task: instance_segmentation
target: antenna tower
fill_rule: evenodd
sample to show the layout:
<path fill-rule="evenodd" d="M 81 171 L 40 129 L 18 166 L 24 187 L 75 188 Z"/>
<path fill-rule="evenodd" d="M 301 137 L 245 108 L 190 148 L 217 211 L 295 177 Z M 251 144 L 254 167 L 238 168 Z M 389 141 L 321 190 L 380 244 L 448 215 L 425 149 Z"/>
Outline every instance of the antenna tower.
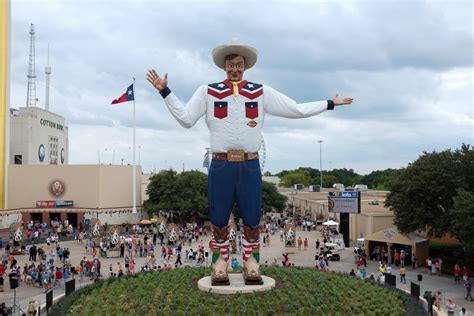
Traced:
<path fill-rule="evenodd" d="M 26 107 L 35 107 L 37 100 L 36 96 L 36 92 L 35 77 L 36 79 L 35 70 L 35 37 L 34 26 L 35 25 L 31 24 L 30 35 L 30 45 L 29 62 L 28 73 L 27 100 Z"/>
<path fill-rule="evenodd" d="M 45 102 L 45 110 L 48 111 L 49 111 L 49 98 L 50 82 L 51 68 L 49 64 L 49 42 L 48 44 L 48 48 L 47 65 L 45 68 L 46 79 L 46 83 Z"/>

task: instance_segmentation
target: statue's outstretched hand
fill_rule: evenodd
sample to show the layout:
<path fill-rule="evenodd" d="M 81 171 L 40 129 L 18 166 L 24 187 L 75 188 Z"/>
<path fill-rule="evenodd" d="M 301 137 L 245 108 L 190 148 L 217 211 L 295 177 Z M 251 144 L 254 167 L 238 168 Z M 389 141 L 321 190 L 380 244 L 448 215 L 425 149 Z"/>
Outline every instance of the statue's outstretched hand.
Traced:
<path fill-rule="evenodd" d="M 338 99 L 338 94 L 337 94 L 332 98 L 332 102 L 333 100 L 335 106 L 339 105 L 343 105 L 350 104 L 353 102 L 353 98 L 348 98 Z"/>
<path fill-rule="evenodd" d="M 168 75 L 169 74 L 165 73 L 164 78 L 161 78 L 154 69 L 150 69 L 147 74 L 147 79 L 155 88 L 161 92 L 162 91 L 167 87 L 168 81 Z"/>

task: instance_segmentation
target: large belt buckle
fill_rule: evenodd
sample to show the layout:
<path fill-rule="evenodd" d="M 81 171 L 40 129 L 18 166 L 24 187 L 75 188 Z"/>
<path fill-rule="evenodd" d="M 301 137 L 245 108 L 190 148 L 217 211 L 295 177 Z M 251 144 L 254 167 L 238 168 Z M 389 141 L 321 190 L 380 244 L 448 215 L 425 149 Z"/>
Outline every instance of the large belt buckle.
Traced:
<path fill-rule="evenodd" d="M 236 162 L 240 162 L 245 161 L 245 154 L 244 150 L 231 150 L 227 151 L 227 161 Z"/>

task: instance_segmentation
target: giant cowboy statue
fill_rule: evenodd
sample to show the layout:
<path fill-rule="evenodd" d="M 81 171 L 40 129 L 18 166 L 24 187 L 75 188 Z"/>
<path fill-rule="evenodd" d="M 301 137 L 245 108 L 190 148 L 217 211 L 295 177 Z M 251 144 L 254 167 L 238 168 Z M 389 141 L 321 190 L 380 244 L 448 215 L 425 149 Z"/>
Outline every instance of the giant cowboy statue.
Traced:
<path fill-rule="evenodd" d="M 289 118 L 303 118 L 313 116 L 338 106 L 353 103 L 351 98 L 338 99 L 337 95 L 331 100 L 320 101 L 298 104 L 290 98 L 268 86 L 242 79 L 244 72 L 256 64 L 258 52 L 255 48 L 241 44 L 234 38 L 230 44 L 217 47 L 212 51 L 213 62 L 227 73 L 227 80 L 199 87 L 186 105 L 169 89 L 167 73 L 162 78 L 153 68 L 147 72 L 147 79 L 159 92 L 172 115 L 183 127 L 190 128 L 204 115 L 210 132 L 210 141 L 213 154 L 208 177 L 208 196 L 213 236 L 211 243 L 212 251 L 212 270 L 211 279 L 213 285 L 221 285 L 230 284 L 227 270 L 229 257 L 229 231 L 228 220 L 236 201 L 244 224 L 243 243 L 243 255 L 244 277 L 246 284 L 261 284 L 262 280 L 259 270 L 259 228 L 261 205 L 262 178 L 258 156 L 262 138 L 261 132 L 266 114 Z"/>

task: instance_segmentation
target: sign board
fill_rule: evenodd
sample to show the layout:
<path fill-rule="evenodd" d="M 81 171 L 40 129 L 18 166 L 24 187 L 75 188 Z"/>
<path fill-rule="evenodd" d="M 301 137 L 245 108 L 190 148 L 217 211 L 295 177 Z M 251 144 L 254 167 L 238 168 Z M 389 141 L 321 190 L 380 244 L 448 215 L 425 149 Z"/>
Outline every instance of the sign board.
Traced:
<path fill-rule="evenodd" d="M 49 310 L 53 305 L 53 291 L 51 288 L 46 294 L 46 309 Z"/>
<path fill-rule="evenodd" d="M 383 231 L 384 235 L 384 239 L 387 240 L 393 240 L 395 236 L 398 233 L 394 230 L 392 229 L 388 229 Z"/>
<path fill-rule="evenodd" d="M 396 287 L 396 276 L 392 274 L 385 274 L 385 284 L 395 287 Z"/>
<path fill-rule="evenodd" d="M 56 201 L 56 207 L 73 207 L 73 201 L 71 200 L 60 200 Z"/>
<path fill-rule="evenodd" d="M 65 283 L 65 295 L 67 296 L 71 294 L 75 291 L 75 279 L 71 279 Z"/>
<path fill-rule="evenodd" d="M 420 292 L 420 285 L 412 281 L 411 283 L 410 290 L 411 296 L 419 300 Z"/>
<path fill-rule="evenodd" d="M 55 201 L 37 201 L 36 203 L 36 207 L 39 208 L 54 208 L 69 207 L 73 207 L 73 201 L 71 200 L 59 200 Z"/>
<path fill-rule="evenodd" d="M 328 197 L 328 206 L 329 212 L 338 213 L 360 213 L 360 204 L 361 206 L 360 192 L 350 191 L 337 191 L 335 192 L 329 192 Z"/>

